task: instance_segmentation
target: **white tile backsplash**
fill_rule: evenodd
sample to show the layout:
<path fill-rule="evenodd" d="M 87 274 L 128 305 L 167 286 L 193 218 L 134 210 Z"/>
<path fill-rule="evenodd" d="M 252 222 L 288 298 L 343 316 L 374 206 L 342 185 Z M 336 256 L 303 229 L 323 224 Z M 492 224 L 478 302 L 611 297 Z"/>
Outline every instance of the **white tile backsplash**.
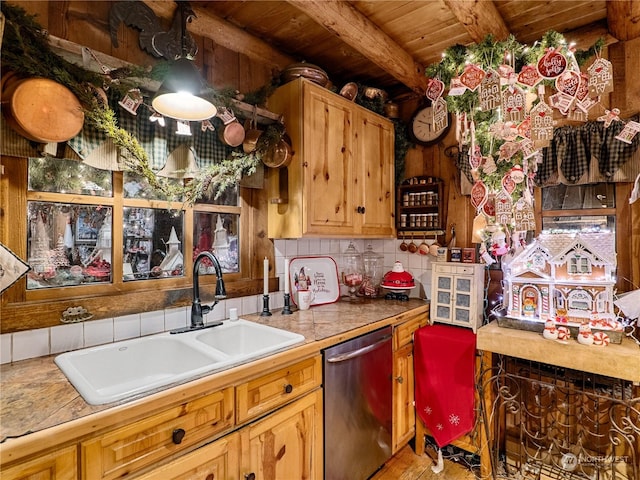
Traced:
<path fill-rule="evenodd" d="M 31 330 L 13 333 L 12 361 L 16 361 L 43 356 L 49 355 L 50 351 L 50 328 L 44 328 L 42 329 Z"/>
<path fill-rule="evenodd" d="M 50 332 L 50 353 L 53 354 L 76 350 L 84 347 L 84 323 L 72 323 L 72 324 L 68 324 L 51 327 Z"/>
<path fill-rule="evenodd" d="M 190 306 L 181 307 L 114 318 L 89 321 L 82 324 L 64 325 L 48 328 L 0 335 L 0 363 L 6 363 L 85 347 L 89 347 L 185 327 L 190 323 Z M 270 310 L 281 309 L 284 304 L 283 288 L 284 284 L 284 257 L 291 258 L 304 255 L 327 255 L 332 257 L 340 268 L 340 256 L 347 248 L 351 239 L 322 239 L 300 239 L 274 240 L 275 264 L 275 275 L 279 278 L 280 291 L 270 293 Z M 364 252 L 369 243 L 374 251 L 383 254 L 385 272 L 391 269 L 395 261 L 401 261 L 405 269 L 411 272 L 418 285 L 410 293 L 410 297 L 429 297 L 433 257 L 416 253 L 402 252 L 399 248 L 402 239 L 354 239 L 353 243 L 360 252 Z M 229 308 L 237 308 L 239 316 L 262 311 L 262 294 L 221 300 L 205 318 L 205 323 L 228 318 Z"/>
<path fill-rule="evenodd" d="M 141 330 L 140 323 L 140 314 L 133 314 L 120 317 L 116 317 L 114 320 L 114 340 L 117 341 L 133 338 L 140 337 Z"/>
<path fill-rule="evenodd" d="M 84 323 L 84 346 L 89 347 L 114 342 L 114 322 L 113 318 L 105 319 L 95 320 Z"/>
<path fill-rule="evenodd" d="M 0 337 L 0 364 L 10 363 L 12 355 L 11 353 L 12 345 L 12 334 L 2 334 Z"/>

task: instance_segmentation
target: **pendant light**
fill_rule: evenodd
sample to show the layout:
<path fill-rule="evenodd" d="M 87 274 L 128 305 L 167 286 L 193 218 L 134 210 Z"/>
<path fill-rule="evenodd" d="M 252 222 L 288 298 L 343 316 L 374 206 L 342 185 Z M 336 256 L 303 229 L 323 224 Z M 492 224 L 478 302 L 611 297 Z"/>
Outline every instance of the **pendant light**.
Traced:
<path fill-rule="evenodd" d="M 193 61 L 187 54 L 186 29 L 187 15 L 182 2 L 178 2 L 182 18 L 182 55 L 174 62 L 152 102 L 153 109 L 161 115 L 179 120 L 190 121 L 203 121 L 216 115 L 218 109 L 201 95 L 206 94 L 207 86 Z"/>

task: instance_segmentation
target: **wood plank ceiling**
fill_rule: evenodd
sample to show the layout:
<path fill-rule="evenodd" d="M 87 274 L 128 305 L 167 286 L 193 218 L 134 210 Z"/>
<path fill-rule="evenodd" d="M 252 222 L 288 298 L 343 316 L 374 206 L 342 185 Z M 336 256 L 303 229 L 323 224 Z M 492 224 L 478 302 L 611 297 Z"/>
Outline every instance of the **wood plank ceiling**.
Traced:
<path fill-rule="evenodd" d="M 354 1 L 330 0 L 252 0 L 234 1 L 190 1 L 197 18 L 188 27 L 192 33 L 210 38 L 215 42 L 268 64 L 275 70 L 282 70 L 291 62 L 305 61 L 319 66 L 327 72 L 333 84 L 339 87 L 350 80 L 387 90 L 392 98 L 423 91 L 426 84 L 423 67 L 440 60 L 443 50 L 455 44 L 469 44 L 480 40 L 490 33 L 499 40 L 512 33 L 521 43 L 533 43 L 549 30 L 556 30 L 582 49 L 592 45 L 598 37 L 605 37 L 607 44 L 640 37 L 640 2 L 632 0 L 542 1 L 514 0 L 358 0 Z M 170 18 L 175 7 L 174 2 L 146 0 L 158 15 Z"/>

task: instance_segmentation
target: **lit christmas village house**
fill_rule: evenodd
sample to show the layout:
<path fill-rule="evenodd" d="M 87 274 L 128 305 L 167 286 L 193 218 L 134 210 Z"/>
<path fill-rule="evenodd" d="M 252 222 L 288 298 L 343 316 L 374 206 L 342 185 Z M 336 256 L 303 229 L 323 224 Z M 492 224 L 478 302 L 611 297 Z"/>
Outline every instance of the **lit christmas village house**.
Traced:
<path fill-rule="evenodd" d="M 613 329 L 617 323 L 613 311 L 613 290 L 615 282 L 616 257 L 613 234 L 600 232 L 598 233 L 544 233 L 524 249 L 515 255 L 505 268 L 504 277 L 504 296 L 506 307 L 506 316 L 515 319 L 542 323 L 551 318 L 559 323 L 579 324 L 589 322 L 594 327 L 602 329 Z"/>

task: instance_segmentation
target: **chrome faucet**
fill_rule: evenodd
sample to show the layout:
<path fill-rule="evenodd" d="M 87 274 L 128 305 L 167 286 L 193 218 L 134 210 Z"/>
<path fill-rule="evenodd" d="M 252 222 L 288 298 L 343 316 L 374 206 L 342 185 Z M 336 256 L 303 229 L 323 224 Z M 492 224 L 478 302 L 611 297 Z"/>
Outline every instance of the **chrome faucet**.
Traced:
<path fill-rule="evenodd" d="M 222 268 L 217 258 L 210 251 L 203 251 L 197 255 L 193 265 L 193 297 L 191 311 L 191 319 L 190 326 L 183 328 L 172 330 L 171 333 L 180 333 L 217 326 L 222 324 L 222 322 L 216 322 L 205 325 L 203 319 L 203 315 L 210 312 L 220 299 L 226 298 L 226 290 L 222 275 Z M 214 267 L 216 276 L 217 277 L 215 291 L 215 302 L 211 305 L 201 305 L 199 289 L 199 268 L 201 261 L 206 258 L 212 262 Z"/>

